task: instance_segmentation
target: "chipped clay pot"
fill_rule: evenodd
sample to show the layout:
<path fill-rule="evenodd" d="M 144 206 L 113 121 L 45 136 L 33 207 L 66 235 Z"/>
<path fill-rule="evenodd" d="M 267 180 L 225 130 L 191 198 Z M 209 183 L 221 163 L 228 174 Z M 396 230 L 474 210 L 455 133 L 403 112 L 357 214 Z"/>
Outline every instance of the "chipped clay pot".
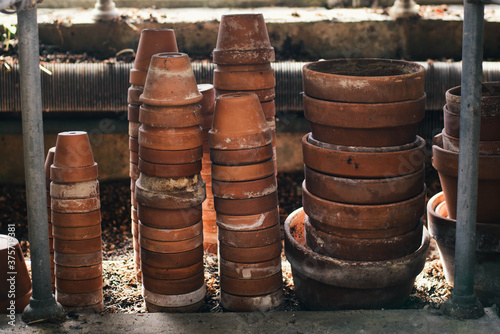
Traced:
<path fill-rule="evenodd" d="M 480 141 L 500 141 L 500 113 L 493 116 L 480 116 Z M 454 137 L 459 138 L 460 132 L 460 115 L 452 112 L 447 108 L 446 104 L 443 109 L 444 115 L 444 131 L 448 134 Z"/>
<path fill-rule="evenodd" d="M 253 164 L 262 163 L 269 160 L 273 158 L 273 148 L 271 143 L 267 145 L 255 148 L 239 150 L 226 150 L 210 149 L 210 158 L 212 163 L 225 166 L 248 165 Z"/>
<path fill-rule="evenodd" d="M 493 116 L 500 115 L 500 82 L 483 82 L 482 85 L 481 110 L 481 116 Z M 461 86 L 457 86 L 450 89 L 446 92 L 446 100 L 449 111 L 456 114 L 460 114 L 461 104 Z"/>
<path fill-rule="evenodd" d="M 483 305 L 488 306 L 499 302 L 500 298 L 500 227 L 496 224 L 485 224 L 477 223 L 476 228 L 475 265 L 474 288 L 476 294 Z M 444 194 L 441 192 L 431 198 L 427 205 L 427 212 L 429 231 L 430 235 L 436 240 L 446 279 L 448 283 L 453 285 L 454 278 L 455 250 L 456 221 L 448 217 L 448 212 L 444 198 Z"/>
<path fill-rule="evenodd" d="M 148 73 L 144 87 L 144 91 L 140 98 L 141 102 L 149 105 L 158 106 L 179 106 L 197 103 L 202 99 L 202 95 L 198 90 L 195 77 L 187 54 L 183 53 L 168 52 L 166 53 L 159 53 L 152 56 Z"/>
<path fill-rule="evenodd" d="M 261 90 L 274 88 L 276 84 L 274 70 L 270 64 L 263 64 L 261 65 L 255 65 L 249 68 L 249 66 L 245 66 L 217 65 L 214 71 L 213 84 L 215 88 L 222 90 L 244 91 L 251 90 Z"/>
<path fill-rule="evenodd" d="M 307 308 L 316 310 L 354 309 L 400 307 L 408 297 L 412 289 L 415 278 L 423 269 L 429 244 L 429 237 L 425 229 L 423 235 L 422 242 L 418 250 L 412 254 L 401 258 L 384 261 L 349 261 L 329 257 L 313 252 L 306 244 L 304 236 L 304 227 L 303 222 L 305 215 L 303 209 L 298 209 L 289 216 L 285 223 L 285 254 L 292 267 L 292 271 L 297 297 Z"/>
<path fill-rule="evenodd" d="M 274 50 L 270 43 L 266 25 L 262 14 L 232 14 L 230 15 L 222 15 L 220 22 L 216 47 L 213 51 L 213 62 L 217 64 L 225 64 L 229 65 L 242 64 L 263 64 L 271 62 L 275 60 Z"/>
<path fill-rule="evenodd" d="M 209 132 L 209 145 L 211 149 L 228 150 L 249 149 L 269 145 L 272 141 L 272 133 L 266 122 L 261 106 L 256 96 L 250 93 L 233 93 L 220 96 L 217 100 L 212 129 Z"/>
<path fill-rule="evenodd" d="M 500 201 L 500 155 L 479 155 L 479 162 L 478 188 L 477 211 L 477 223 L 499 224 L 500 219 L 500 212 L 497 205 Z M 459 157 L 458 153 L 443 149 L 443 145 L 442 134 L 434 136 L 433 145 L 433 166 L 438 172 L 445 199 L 447 204 L 449 217 L 456 220 L 457 200 L 458 168 L 458 161 Z"/>
<path fill-rule="evenodd" d="M 364 59 L 339 59 L 313 62 L 303 66 L 303 86 L 305 94 L 314 98 L 331 101 L 361 103 L 384 103 L 418 99 L 424 94 L 424 67 L 416 63 L 398 60 L 376 59 Z"/>
<path fill-rule="evenodd" d="M 143 86 L 145 85 L 146 79 L 152 56 L 155 54 L 163 52 L 176 52 L 178 51 L 175 33 L 172 29 L 143 29 L 140 37 L 135 59 L 133 65 L 133 67 L 130 72 L 130 84 L 134 85 Z"/>
<path fill-rule="evenodd" d="M 345 103 L 321 100 L 303 94 L 304 115 L 310 122 L 313 137 L 320 141 L 337 145 L 375 147 L 393 146 L 402 145 L 413 142 L 416 138 L 418 126 L 425 114 L 425 92 L 420 98 L 413 100 L 389 103 Z"/>
<path fill-rule="evenodd" d="M 500 141 L 479 141 L 479 155 L 500 155 Z M 443 130 L 442 133 L 443 149 L 455 152 L 459 152 L 459 138 L 454 137 L 447 134 L 445 130 Z"/>

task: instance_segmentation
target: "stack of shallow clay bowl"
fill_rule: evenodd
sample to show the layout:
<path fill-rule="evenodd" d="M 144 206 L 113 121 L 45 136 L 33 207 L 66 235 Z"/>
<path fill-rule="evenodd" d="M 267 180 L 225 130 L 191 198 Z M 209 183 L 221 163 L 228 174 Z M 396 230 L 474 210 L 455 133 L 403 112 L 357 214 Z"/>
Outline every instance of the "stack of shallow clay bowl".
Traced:
<path fill-rule="evenodd" d="M 53 233 L 51 213 L 51 208 L 50 185 L 51 182 L 50 177 L 50 167 L 53 163 L 53 160 L 55 151 L 55 147 L 53 147 L 48 150 L 44 168 L 45 169 L 46 183 L 47 206 L 48 222 L 49 244 L 50 257 L 51 275 L 52 289 L 55 293 L 55 267 L 54 258 L 53 237 Z"/>
<path fill-rule="evenodd" d="M 177 52 L 178 50 L 174 31 L 171 29 L 146 29 L 142 30 L 133 67 L 130 72 L 130 87 L 128 91 L 128 110 L 129 132 L 130 167 L 131 187 L 131 200 L 132 206 L 131 211 L 132 229 L 134 253 L 134 261 L 136 268 L 137 279 L 141 282 L 140 257 L 138 238 L 138 225 L 135 195 L 135 183 L 139 176 L 138 165 L 138 132 L 140 124 L 139 119 L 139 113 L 140 103 L 139 98 L 143 91 L 146 78 L 151 58 L 154 54 L 162 52 Z"/>
<path fill-rule="evenodd" d="M 188 56 L 183 53 L 159 53 L 152 57 L 143 92 L 141 96 L 139 139 L 139 166 L 140 176 L 136 183 L 136 198 L 138 205 L 139 237 L 143 290 L 143 294 L 148 310 L 152 312 L 189 312 L 198 310 L 203 303 L 205 292 L 203 262 L 203 240 L 202 203 L 205 198 L 205 184 L 200 174 L 203 149 L 202 144 L 201 115 L 199 101 L 203 98 L 198 89 Z"/>
<path fill-rule="evenodd" d="M 209 84 L 199 84 L 198 87 L 204 98 L 200 101 L 201 108 L 203 137 L 203 154 L 201 175 L 206 185 L 206 198 L 202 205 L 203 213 L 203 222 L 204 250 L 210 253 L 217 253 L 217 236 L 216 213 L 214 207 L 214 198 L 212 192 L 212 184 L 211 167 L 210 152 L 208 142 L 208 133 L 211 128 L 212 124 L 215 107 L 215 91 L 213 85 Z"/>
<path fill-rule="evenodd" d="M 276 156 L 275 91 L 275 74 L 270 62 L 275 60 L 274 49 L 270 43 L 266 25 L 262 14 L 234 14 L 221 16 L 216 47 L 213 51 L 213 62 L 217 64 L 214 74 L 213 83 L 216 90 L 216 96 L 226 93 L 242 91 L 255 93 L 258 97 L 267 122 L 273 132 L 273 160 L 277 172 Z"/>
<path fill-rule="evenodd" d="M 232 93 L 222 95 L 217 99 L 213 125 L 209 133 L 210 154 L 212 162 L 212 187 L 217 218 L 219 246 L 219 268 L 221 291 L 221 304 L 225 309 L 233 311 L 261 311 L 274 309 L 280 306 L 283 299 L 281 265 L 281 239 L 278 209 L 277 189 L 274 165 L 272 158 L 272 132 L 266 121 L 257 96 L 252 93 Z"/>
<path fill-rule="evenodd" d="M 486 305 L 491 305 L 500 301 L 500 279 L 500 268 L 498 260 L 500 252 L 500 211 L 498 207 L 500 200 L 500 82 L 487 82 L 482 85 L 479 154 L 478 196 L 477 201 L 476 250 L 476 263 L 475 290 L 481 302 Z M 457 202 L 458 169 L 459 153 L 460 95 L 461 91 L 460 86 L 451 89 L 446 92 L 447 103 L 444 108 L 444 119 L 445 127 L 442 134 L 435 136 L 433 144 L 433 166 L 438 172 L 443 192 L 433 197 L 428 203 L 428 218 L 431 235 L 436 239 L 443 264 L 447 281 L 453 284 L 454 258 Z"/>
<path fill-rule="evenodd" d="M 103 305 L 102 255 L 101 222 L 98 174 L 98 167 L 94 160 L 87 133 L 79 131 L 58 133 L 53 161 L 50 170 L 50 177 L 52 181 L 50 187 L 54 250 L 56 298 L 65 308 L 81 311 L 89 310 L 98 311 L 102 309 Z"/>
<path fill-rule="evenodd" d="M 303 211 L 297 211 L 288 220 L 287 255 L 292 265 L 297 296 L 308 308 L 318 309 L 363 308 L 393 307 L 402 304 L 410 294 L 415 277 L 422 269 L 425 253 L 422 242 L 423 228 L 422 219 L 425 207 L 424 162 L 424 141 L 415 134 L 425 112 L 424 69 L 420 65 L 402 61 L 371 59 L 321 61 L 305 65 L 303 71 L 305 117 L 311 122 L 312 133 L 305 135 L 302 140 L 305 169 L 305 180 L 303 184 Z M 405 272 L 387 271 L 377 277 L 365 278 L 375 265 L 384 268 L 397 261 L 406 269 L 409 263 L 416 266 Z M 307 260 L 330 267 L 339 265 L 343 270 L 324 276 L 310 275 Z M 351 277 L 352 272 L 357 272 L 358 277 Z M 305 229 L 298 233 L 295 228 Z"/>
<path fill-rule="evenodd" d="M 2 282 L 0 285 L 0 313 L 8 314 L 21 313 L 29 303 L 32 294 L 31 285 L 31 281 L 21 248 L 17 239 L 6 235 L 0 235 L 0 281 Z"/>

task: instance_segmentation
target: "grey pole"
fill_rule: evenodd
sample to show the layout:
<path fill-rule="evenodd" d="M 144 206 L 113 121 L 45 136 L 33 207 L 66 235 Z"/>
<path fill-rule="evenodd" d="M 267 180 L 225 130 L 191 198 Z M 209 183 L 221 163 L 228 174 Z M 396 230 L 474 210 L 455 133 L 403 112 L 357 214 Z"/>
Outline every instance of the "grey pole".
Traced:
<path fill-rule="evenodd" d="M 36 5 L 34 8 L 22 10 L 18 13 L 18 30 L 21 94 L 23 139 L 28 222 L 31 259 L 32 279 L 32 289 L 33 293 L 29 304 L 25 309 L 22 316 L 24 321 L 28 323 L 59 320 L 65 315 L 62 306 L 55 301 L 51 286 L 47 207 L 44 166 L 44 146 L 42 114 L 41 83 L 39 65 L 39 57 L 37 12 Z"/>
<path fill-rule="evenodd" d="M 481 94 L 483 47 L 484 3 L 472 3 L 464 0 L 464 13 L 462 59 L 461 103 L 460 120 L 459 166 L 457 197 L 457 215 L 455 253 L 454 288 L 450 299 L 442 306 L 443 314 L 462 319 L 478 318 L 484 315 L 484 309 L 474 293 L 474 282 L 476 226 L 479 146 L 481 107 Z"/>

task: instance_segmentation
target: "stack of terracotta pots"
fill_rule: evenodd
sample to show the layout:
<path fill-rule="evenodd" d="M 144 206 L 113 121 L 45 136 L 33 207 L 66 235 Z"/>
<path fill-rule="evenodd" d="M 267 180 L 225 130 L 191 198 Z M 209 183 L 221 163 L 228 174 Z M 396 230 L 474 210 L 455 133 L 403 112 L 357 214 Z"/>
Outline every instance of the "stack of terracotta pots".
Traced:
<path fill-rule="evenodd" d="M 54 250 L 55 272 L 56 298 L 64 307 L 82 311 L 87 310 L 99 311 L 103 306 L 102 251 L 100 202 L 97 164 L 94 160 L 87 133 L 79 131 L 58 133 L 53 161 L 50 170 L 50 177 L 52 181 L 50 187 Z"/>
<path fill-rule="evenodd" d="M 283 299 L 281 265 L 281 239 L 278 209 L 277 189 L 272 147 L 272 132 L 267 123 L 257 95 L 250 93 L 230 93 L 221 95 L 217 100 L 212 129 L 209 132 L 210 155 L 212 162 L 212 187 L 217 218 L 219 245 L 219 268 L 221 291 L 221 304 L 225 309 L 233 311 L 250 311 L 275 309 L 281 305 Z"/>
<path fill-rule="evenodd" d="M 273 132 L 273 159 L 276 169 L 276 145 L 275 102 L 275 74 L 270 62 L 275 60 L 274 50 L 271 46 L 265 22 L 262 14 L 232 14 L 222 16 L 220 23 L 216 47 L 213 51 L 213 62 L 217 64 L 214 74 L 213 83 L 216 90 L 216 96 L 226 93 L 235 92 L 253 92 L 258 96 L 268 124 Z"/>
<path fill-rule="evenodd" d="M 215 107 L 215 92 L 212 84 L 199 84 L 198 88 L 204 99 L 200 100 L 202 119 L 201 125 L 203 132 L 203 154 L 201 175 L 206 185 L 206 198 L 202 205 L 203 211 L 203 222 L 204 250 L 210 253 L 217 253 L 217 236 L 216 213 L 214 207 L 214 199 L 212 191 L 212 185 L 211 166 L 210 153 L 208 141 L 208 133 L 211 128 L 212 124 Z"/>
<path fill-rule="evenodd" d="M 132 229 L 134 253 L 134 260 L 136 268 L 137 278 L 141 282 L 140 257 L 138 238 L 138 233 L 137 204 L 135 198 L 135 184 L 139 176 L 138 165 L 138 132 L 140 124 L 139 119 L 139 113 L 140 103 L 139 98 L 143 91 L 146 78 L 151 58 L 153 54 L 161 52 L 178 52 L 177 45 L 174 31 L 170 29 L 144 29 L 141 34 L 133 67 L 130 72 L 130 87 L 128 91 L 128 110 L 129 132 L 130 168 L 131 186 L 130 184 L 132 206 L 131 211 Z"/>
<path fill-rule="evenodd" d="M 31 285 L 31 281 L 21 248 L 18 240 L 13 237 L 6 235 L 0 235 L 0 280 L 3 284 L 0 284 L 0 313 L 12 315 L 23 312 L 24 308 L 28 305 L 32 294 Z"/>
<path fill-rule="evenodd" d="M 302 140 L 305 169 L 305 180 L 303 184 L 303 211 L 296 211 L 287 221 L 287 256 L 292 265 L 297 295 L 307 307 L 315 309 L 366 308 L 398 306 L 409 296 L 415 277 L 424 267 L 426 243 L 422 243 L 423 227 L 422 218 L 425 206 L 424 163 L 424 141 L 415 134 L 425 112 L 424 69 L 420 65 L 402 61 L 370 59 L 322 61 L 305 65 L 303 71 L 305 117 L 311 122 L 312 133 L 305 135 Z M 385 268 L 396 262 L 404 268 L 404 272 L 384 271 L 366 280 L 367 274 L 376 267 Z M 311 261 L 323 271 L 327 266 L 344 268 L 322 276 L 310 269 Z M 354 270 L 359 277 L 351 277 Z"/>
<path fill-rule="evenodd" d="M 500 251 L 500 211 L 498 207 L 500 200 L 500 82 L 486 82 L 482 86 L 480 132 L 476 238 L 476 265 L 475 288 L 477 295 L 483 304 L 489 305 L 500 302 L 500 267 L 499 263 Z M 428 202 L 428 218 L 430 233 L 436 239 L 443 264 L 446 278 L 449 283 L 453 284 L 456 215 L 457 207 L 458 164 L 459 156 L 460 95 L 461 91 L 459 86 L 446 91 L 447 103 L 444 107 L 444 119 L 445 127 L 441 133 L 434 138 L 433 153 L 433 165 L 438 171 L 443 193 L 435 196 Z"/>
<path fill-rule="evenodd" d="M 139 97 L 142 104 L 140 108 L 139 149 L 139 168 L 140 176 L 136 183 L 136 197 L 138 206 L 139 236 L 143 288 L 143 294 L 149 311 L 183 312 L 196 311 L 203 303 L 205 292 L 203 262 L 203 242 L 202 203 L 205 198 L 205 184 L 200 174 L 203 149 L 200 106 L 198 102 L 203 98 L 198 89 L 188 56 L 182 53 L 166 53 L 153 54 L 147 76 L 143 94 Z"/>
<path fill-rule="evenodd" d="M 46 180 L 47 209 L 48 219 L 49 248 L 50 254 L 51 277 L 52 287 L 53 292 L 55 292 L 55 269 L 54 256 L 53 233 L 51 212 L 51 208 L 50 185 L 51 182 L 50 177 L 50 167 L 53 163 L 53 160 L 55 152 L 55 147 L 51 147 L 48 151 L 44 167 Z"/>

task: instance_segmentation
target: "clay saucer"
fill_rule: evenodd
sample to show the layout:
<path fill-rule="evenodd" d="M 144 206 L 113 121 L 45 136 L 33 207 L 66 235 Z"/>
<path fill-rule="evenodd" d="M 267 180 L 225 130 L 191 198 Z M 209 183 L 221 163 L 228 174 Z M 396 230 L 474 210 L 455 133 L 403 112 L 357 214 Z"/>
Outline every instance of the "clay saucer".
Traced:
<path fill-rule="evenodd" d="M 273 148 L 271 143 L 267 145 L 255 148 L 240 150 L 224 150 L 210 149 L 210 160 L 214 163 L 220 165 L 229 166 L 257 164 L 272 159 L 273 155 Z"/>
<path fill-rule="evenodd" d="M 140 258 L 143 264 L 145 264 L 155 268 L 159 268 L 172 269 L 181 268 L 193 265 L 203 260 L 203 247 L 201 245 L 197 247 L 184 252 L 174 253 L 162 253 L 150 251 L 141 247 L 140 252 Z"/>
<path fill-rule="evenodd" d="M 277 191 L 268 195 L 260 197 L 245 199 L 225 199 L 214 197 L 214 202 L 215 210 L 219 213 L 226 215 L 239 215 L 243 216 L 248 215 L 255 215 L 260 213 L 267 212 L 277 207 L 278 203 Z"/>

